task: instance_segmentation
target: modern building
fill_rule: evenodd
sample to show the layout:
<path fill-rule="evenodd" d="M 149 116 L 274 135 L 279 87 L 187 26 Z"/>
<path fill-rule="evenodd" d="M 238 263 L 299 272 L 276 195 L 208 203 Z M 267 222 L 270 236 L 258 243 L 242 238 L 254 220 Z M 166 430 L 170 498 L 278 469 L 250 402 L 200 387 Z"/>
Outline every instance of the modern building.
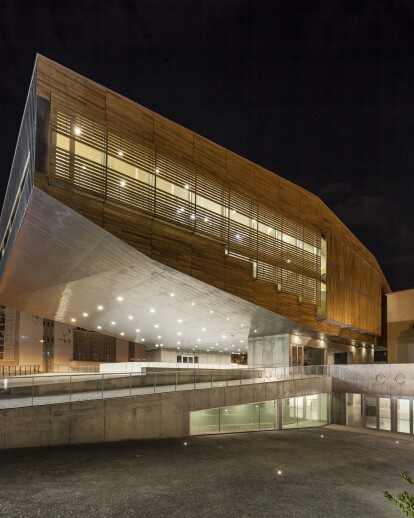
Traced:
<path fill-rule="evenodd" d="M 390 289 L 375 258 L 316 195 L 133 102 L 39 55 L 37 56 L 0 221 L 0 299 L 4 328 L 0 353 L 0 365 L 42 364 L 43 371 L 53 363 L 147 360 L 166 362 L 198 363 L 229 363 L 241 354 L 250 365 L 300 365 L 373 362 L 375 347 L 383 344 L 383 298 Z M 55 330 L 46 334 L 45 325 Z"/>

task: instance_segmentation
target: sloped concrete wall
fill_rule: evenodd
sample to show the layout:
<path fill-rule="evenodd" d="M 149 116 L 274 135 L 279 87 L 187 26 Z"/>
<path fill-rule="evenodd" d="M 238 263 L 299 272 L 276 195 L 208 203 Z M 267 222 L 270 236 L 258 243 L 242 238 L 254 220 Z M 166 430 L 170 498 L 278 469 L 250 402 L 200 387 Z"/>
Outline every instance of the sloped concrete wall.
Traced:
<path fill-rule="evenodd" d="M 332 381 L 330 377 L 306 379 L 206 389 L 98 400 L 1 410 L 0 415 L 0 449 L 118 441 L 122 440 L 177 437 L 183 437 L 189 434 L 189 412 L 197 410 L 264 401 L 313 394 L 331 392 Z"/>

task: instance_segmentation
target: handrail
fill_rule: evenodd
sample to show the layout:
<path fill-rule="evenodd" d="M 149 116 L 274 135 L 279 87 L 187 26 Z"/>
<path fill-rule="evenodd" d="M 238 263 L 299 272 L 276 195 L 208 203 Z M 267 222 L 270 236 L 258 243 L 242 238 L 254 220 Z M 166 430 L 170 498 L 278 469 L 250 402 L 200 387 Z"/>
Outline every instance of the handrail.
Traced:
<path fill-rule="evenodd" d="M 164 371 L 144 373 L 58 374 L 48 374 L 37 376 L 17 376 L 0 378 L 0 409 L 63 403 L 78 401 L 123 397 L 178 391 L 235 386 L 304 379 L 328 376 L 330 371 L 327 365 L 299 367 L 292 366 L 278 367 L 253 367 L 245 369 L 216 369 Z"/>

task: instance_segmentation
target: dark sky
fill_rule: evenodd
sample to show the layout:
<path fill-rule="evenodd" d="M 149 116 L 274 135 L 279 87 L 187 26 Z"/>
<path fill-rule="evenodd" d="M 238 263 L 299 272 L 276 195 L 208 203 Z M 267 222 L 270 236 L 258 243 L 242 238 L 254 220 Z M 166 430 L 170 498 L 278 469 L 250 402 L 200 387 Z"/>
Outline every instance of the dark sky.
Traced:
<path fill-rule="evenodd" d="M 63 2 L 0 0 L 0 114 L 2 122 L 0 200 L 4 195 L 36 51 L 77 72 L 133 100 L 302 186 L 320 197 L 376 257 L 394 291 L 414 287 L 414 223 L 412 205 L 414 194 L 414 0 L 359 0 L 355 1 L 257 0 L 248 1 L 206 0 L 73 1 Z"/>

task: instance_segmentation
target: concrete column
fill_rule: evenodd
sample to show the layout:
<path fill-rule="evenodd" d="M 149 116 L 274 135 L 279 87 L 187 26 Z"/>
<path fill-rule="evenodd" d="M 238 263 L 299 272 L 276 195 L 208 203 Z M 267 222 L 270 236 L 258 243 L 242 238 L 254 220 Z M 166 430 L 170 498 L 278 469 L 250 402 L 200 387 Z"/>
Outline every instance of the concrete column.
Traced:
<path fill-rule="evenodd" d="M 260 337 L 249 339 L 248 360 L 248 364 L 252 366 L 266 366 L 270 367 L 279 366 L 289 366 L 289 334 L 283 334 L 283 335 L 279 335 L 264 337 Z"/>

